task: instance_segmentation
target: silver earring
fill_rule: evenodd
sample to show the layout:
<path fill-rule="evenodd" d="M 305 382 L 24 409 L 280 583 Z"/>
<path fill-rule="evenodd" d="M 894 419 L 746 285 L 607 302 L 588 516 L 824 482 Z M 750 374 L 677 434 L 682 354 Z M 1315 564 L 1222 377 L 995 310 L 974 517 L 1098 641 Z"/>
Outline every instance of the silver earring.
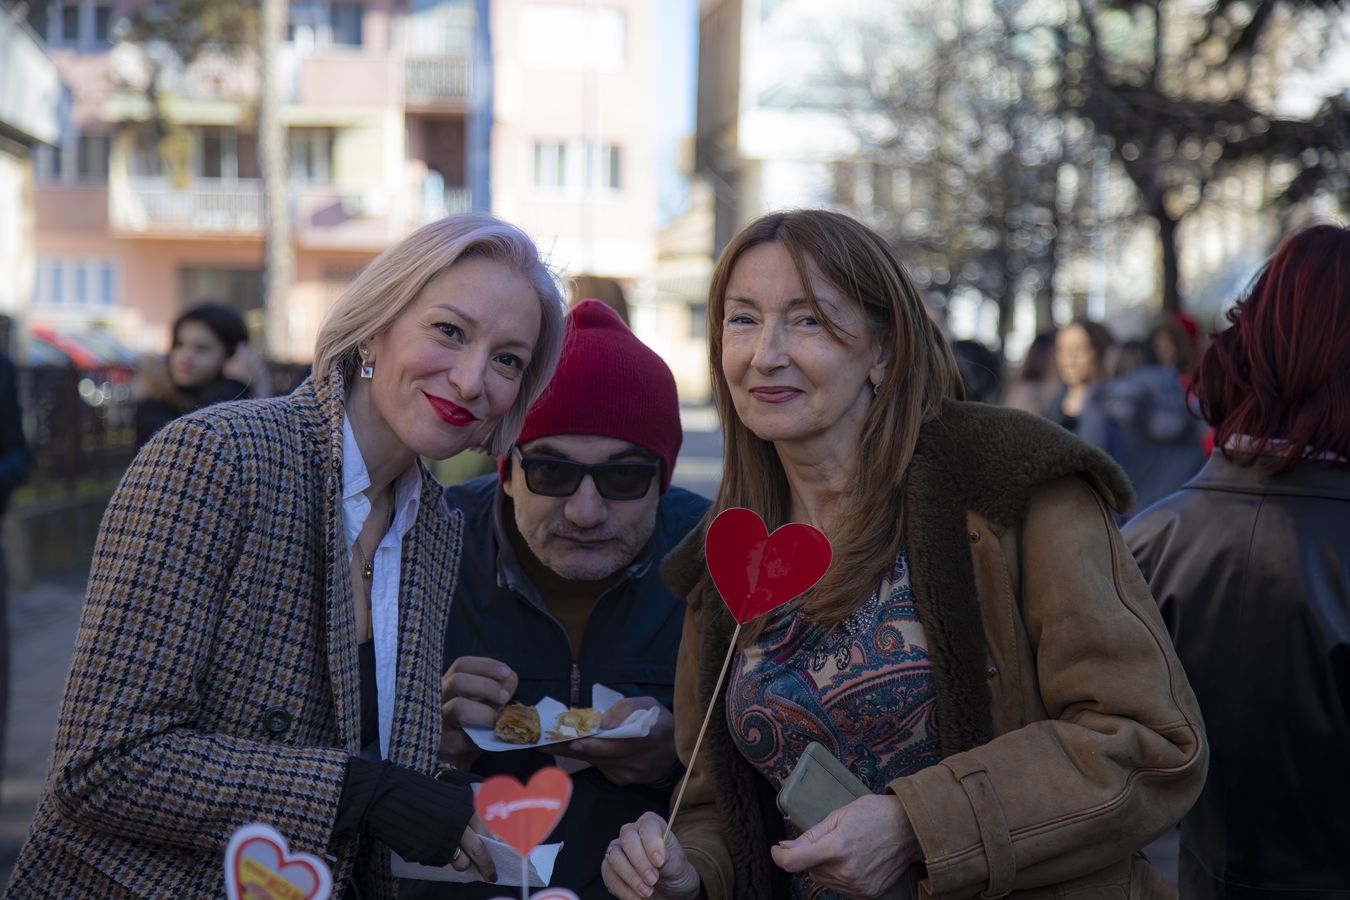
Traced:
<path fill-rule="evenodd" d="M 361 365 L 359 371 L 360 377 L 364 379 L 373 379 L 374 367 L 367 359 L 367 351 L 361 352 Z"/>
<path fill-rule="evenodd" d="M 873 390 L 872 392 L 874 397 L 878 396 L 880 392 L 881 388 L 881 382 L 873 384 Z"/>

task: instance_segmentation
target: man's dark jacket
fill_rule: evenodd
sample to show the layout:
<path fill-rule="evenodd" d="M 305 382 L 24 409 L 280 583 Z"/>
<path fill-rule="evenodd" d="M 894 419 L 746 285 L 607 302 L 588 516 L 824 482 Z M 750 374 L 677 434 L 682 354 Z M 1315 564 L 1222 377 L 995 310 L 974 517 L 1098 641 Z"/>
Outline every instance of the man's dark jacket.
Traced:
<path fill-rule="evenodd" d="M 673 710 L 673 688 L 685 603 L 671 594 L 659 576 L 659 562 L 698 524 L 709 504 L 705 498 L 674 486 L 660 499 L 653 537 L 619 581 L 598 599 L 587 622 L 575 673 L 569 637 L 523 574 L 499 517 L 510 514 L 509 500 L 502 492 L 495 473 L 445 489 L 447 503 L 465 514 L 464 542 L 459 575 L 446 627 L 445 667 L 461 656 L 486 656 L 506 663 L 521 678 L 514 701 L 531 705 L 547 695 L 569 705 L 591 706 L 591 685 L 602 683 L 626 696 L 651 696 Z M 650 809 L 665 816 L 671 793 L 668 785 L 617 787 L 592 767 L 573 775 L 574 790 L 568 812 L 548 840 L 565 842 L 550 884 L 571 889 L 584 900 L 610 898 L 599 875 L 604 851 L 621 827 Z M 524 781 L 538 768 L 555 764 L 555 757 L 531 749 L 514 752 L 482 754 L 472 768 L 476 775 L 510 774 Z M 491 898 L 510 892 L 487 884 L 457 885 L 404 881 L 399 897 Z"/>

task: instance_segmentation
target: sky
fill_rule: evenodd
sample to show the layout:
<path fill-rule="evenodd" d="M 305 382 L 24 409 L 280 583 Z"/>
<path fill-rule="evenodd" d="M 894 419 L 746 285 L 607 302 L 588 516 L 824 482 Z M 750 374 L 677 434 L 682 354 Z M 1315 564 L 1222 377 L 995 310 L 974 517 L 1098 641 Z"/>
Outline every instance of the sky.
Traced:
<path fill-rule="evenodd" d="M 685 210 L 688 196 L 687 185 L 678 170 L 679 140 L 693 132 L 695 103 L 698 5 L 697 0 L 652 0 L 656 4 L 653 66 L 656 70 L 653 107 L 651 111 L 656 136 L 658 180 L 658 225 L 662 227 Z"/>

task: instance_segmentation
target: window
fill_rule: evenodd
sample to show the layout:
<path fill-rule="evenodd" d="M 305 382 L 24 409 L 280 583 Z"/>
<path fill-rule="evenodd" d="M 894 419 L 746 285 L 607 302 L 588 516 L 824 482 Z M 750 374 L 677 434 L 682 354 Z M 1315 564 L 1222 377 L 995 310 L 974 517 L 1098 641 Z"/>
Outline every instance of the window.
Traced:
<path fill-rule="evenodd" d="M 92 182 L 103 182 L 107 180 L 109 171 L 109 158 L 111 150 L 111 138 L 107 135 L 80 135 L 77 144 L 77 167 L 76 176 L 79 181 Z"/>
<path fill-rule="evenodd" d="M 337 46 L 361 46 L 363 42 L 362 26 L 365 8 L 363 4 L 333 0 L 295 0 L 291 3 L 287 39 L 298 46 L 306 48 Z"/>
<path fill-rule="evenodd" d="M 587 143 L 579 141 L 562 142 L 552 141 L 538 141 L 533 144 L 530 179 L 533 185 L 540 188 L 575 191 L 583 190 L 589 182 Z M 605 145 L 599 148 L 595 177 L 596 186 L 616 191 L 621 189 L 621 147 Z"/>
<path fill-rule="evenodd" d="M 61 41 L 63 45 L 72 46 L 79 44 L 80 30 L 80 9 L 78 5 L 68 5 L 61 6 L 61 16 L 62 34 Z"/>
<path fill-rule="evenodd" d="M 105 49 L 111 44 L 113 17 L 112 3 L 107 0 L 54 0 L 34 22 L 45 25 L 47 42 L 54 47 L 72 48 L 88 51 L 97 51 Z"/>
<path fill-rule="evenodd" d="M 226 152 L 224 130 L 218 127 L 205 127 L 200 130 L 199 147 L 199 164 L 197 173 L 200 177 L 217 179 L 225 177 L 225 156 Z"/>
<path fill-rule="evenodd" d="M 362 46 L 362 22 L 364 9 L 363 5 L 347 3 L 336 3 L 331 8 L 331 18 L 332 42 L 337 45 L 350 46 Z"/>
<path fill-rule="evenodd" d="M 540 187 L 562 188 L 566 185 L 567 144 L 552 142 L 535 142 L 533 149 L 533 185 Z"/>
<path fill-rule="evenodd" d="M 621 186 L 620 175 L 620 148 L 613 146 L 601 147 L 601 163 L 600 184 L 612 190 L 619 190 Z"/>
<path fill-rule="evenodd" d="M 290 180 L 298 182 L 324 184 L 330 182 L 331 160 L 333 133 L 331 129 L 318 128 L 292 128 L 289 135 L 290 147 Z"/>
<path fill-rule="evenodd" d="M 111 5 L 97 4 L 94 8 L 94 43 L 99 44 L 110 44 L 110 29 L 112 14 Z"/>
<path fill-rule="evenodd" d="M 116 272 L 113 263 L 107 260 L 92 258 L 39 258 L 35 302 L 38 306 L 53 307 L 90 308 L 116 306 Z"/>
<path fill-rule="evenodd" d="M 34 160 L 37 179 L 42 182 L 57 182 L 62 180 L 63 164 L 63 149 L 59 146 L 55 147 L 40 145 L 35 150 Z"/>
<path fill-rule="evenodd" d="M 111 138 L 107 135 L 82 135 L 65 135 L 62 145 L 55 147 L 40 146 L 36 149 L 34 158 L 36 175 L 39 181 L 46 183 L 97 183 L 106 182 L 109 171 L 109 159 L 111 151 Z"/>

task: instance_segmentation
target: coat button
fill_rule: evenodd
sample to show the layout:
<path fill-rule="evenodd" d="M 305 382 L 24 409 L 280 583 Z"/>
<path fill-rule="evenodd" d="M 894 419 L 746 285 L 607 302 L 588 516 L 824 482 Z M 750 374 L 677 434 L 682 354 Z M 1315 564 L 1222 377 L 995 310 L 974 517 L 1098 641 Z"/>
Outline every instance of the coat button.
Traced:
<path fill-rule="evenodd" d="M 987 677 L 992 678 L 996 676 L 998 671 L 996 667 L 992 664 L 988 664 L 986 668 L 986 673 Z"/>
<path fill-rule="evenodd" d="M 292 717 L 288 710 L 281 706 L 272 706 L 265 710 L 263 717 L 263 723 L 267 732 L 272 735 L 279 735 L 287 731 L 291 725 Z"/>
<path fill-rule="evenodd" d="M 975 530 L 971 530 L 968 535 L 969 539 L 972 543 L 978 543 L 981 538 L 979 532 Z"/>

